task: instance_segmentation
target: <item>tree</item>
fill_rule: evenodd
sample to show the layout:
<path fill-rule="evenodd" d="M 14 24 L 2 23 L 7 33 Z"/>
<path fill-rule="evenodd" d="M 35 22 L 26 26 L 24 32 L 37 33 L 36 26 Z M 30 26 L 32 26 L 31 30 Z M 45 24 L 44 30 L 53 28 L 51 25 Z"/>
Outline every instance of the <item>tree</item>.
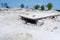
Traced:
<path fill-rule="evenodd" d="M 6 2 L 5 4 L 5 8 L 10 8 Z"/>
<path fill-rule="evenodd" d="M 40 10 L 45 10 L 45 8 L 43 4 L 40 8 L 42 9 Z"/>
<path fill-rule="evenodd" d="M 24 8 L 24 4 L 21 4 L 20 7 L 23 8 Z"/>
<path fill-rule="evenodd" d="M 46 7 L 49 9 L 47 10 L 51 10 L 53 6 L 51 3 L 48 3 Z"/>
<path fill-rule="evenodd" d="M 1 3 L 1 6 L 4 7 L 3 3 Z"/>
<path fill-rule="evenodd" d="M 35 9 L 39 9 L 41 7 L 39 5 L 35 5 L 34 8 Z"/>
<path fill-rule="evenodd" d="M 9 8 L 10 8 L 7 3 L 1 3 L 2 7 Z"/>
<path fill-rule="evenodd" d="M 60 12 L 60 10 L 55 10 L 59 12 Z"/>

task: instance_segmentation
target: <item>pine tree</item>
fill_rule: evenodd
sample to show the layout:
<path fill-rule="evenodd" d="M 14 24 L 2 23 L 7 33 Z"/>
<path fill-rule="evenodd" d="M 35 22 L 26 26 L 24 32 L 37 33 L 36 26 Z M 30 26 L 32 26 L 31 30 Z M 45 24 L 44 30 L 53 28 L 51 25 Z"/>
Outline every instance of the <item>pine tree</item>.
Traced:
<path fill-rule="evenodd" d="M 21 4 L 20 7 L 23 8 L 24 8 L 24 4 Z"/>

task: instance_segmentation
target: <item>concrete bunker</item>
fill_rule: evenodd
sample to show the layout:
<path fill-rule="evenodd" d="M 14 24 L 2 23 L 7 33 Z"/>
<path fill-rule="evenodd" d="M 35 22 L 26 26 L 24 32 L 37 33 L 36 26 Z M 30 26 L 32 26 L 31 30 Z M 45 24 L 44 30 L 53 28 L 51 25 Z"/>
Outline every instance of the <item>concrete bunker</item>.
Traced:
<path fill-rule="evenodd" d="M 21 19 L 25 21 L 26 25 L 28 23 L 37 24 L 38 19 L 37 21 L 37 19 L 30 19 L 25 17 L 21 17 Z"/>

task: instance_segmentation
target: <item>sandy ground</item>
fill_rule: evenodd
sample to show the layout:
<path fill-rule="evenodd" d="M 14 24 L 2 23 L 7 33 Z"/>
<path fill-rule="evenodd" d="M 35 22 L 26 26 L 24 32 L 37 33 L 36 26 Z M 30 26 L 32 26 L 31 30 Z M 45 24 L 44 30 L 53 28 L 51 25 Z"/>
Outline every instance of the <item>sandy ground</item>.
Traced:
<path fill-rule="evenodd" d="M 29 23 L 25 24 L 26 23 L 22 20 L 20 18 L 18 13 L 10 12 L 0 12 L 0 40 L 60 40 L 60 16 L 57 17 L 53 19 L 48 18 L 46 19 L 39 20 L 40 24 L 39 22 L 37 25 Z"/>

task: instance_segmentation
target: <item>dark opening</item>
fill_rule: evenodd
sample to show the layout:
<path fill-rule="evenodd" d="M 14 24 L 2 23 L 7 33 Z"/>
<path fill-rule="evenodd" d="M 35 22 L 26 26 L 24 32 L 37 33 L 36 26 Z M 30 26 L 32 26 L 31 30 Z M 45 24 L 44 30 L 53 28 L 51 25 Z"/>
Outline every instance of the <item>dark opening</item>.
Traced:
<path fill-rule="evenodd" d="M 26 24 L 29 23 L 36 24 L 37 22 L 37 20 L 30 19 L 22 17 L 20 18 L 26 22 Z"/>

